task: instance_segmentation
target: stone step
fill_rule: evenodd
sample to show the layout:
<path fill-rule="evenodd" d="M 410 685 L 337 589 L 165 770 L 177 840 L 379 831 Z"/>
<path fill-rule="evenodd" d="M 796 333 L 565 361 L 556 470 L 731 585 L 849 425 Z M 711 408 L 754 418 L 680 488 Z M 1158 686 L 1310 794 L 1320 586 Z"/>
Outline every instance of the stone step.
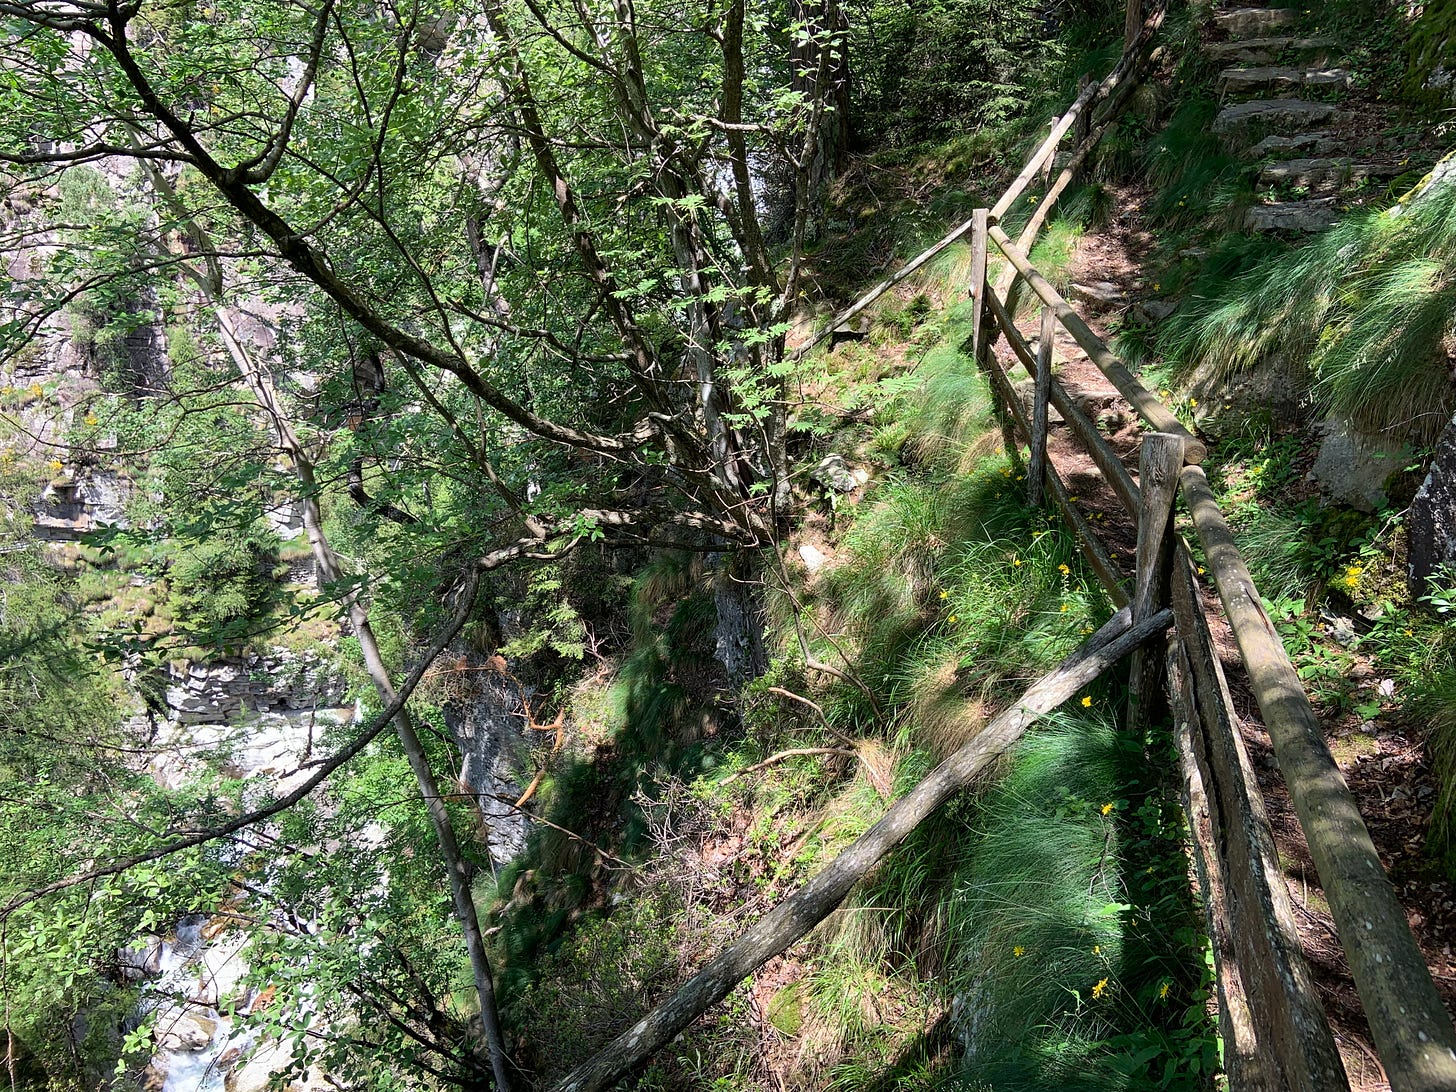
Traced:
<path fill-rule="evenodd" d="M 1329 130 L 1319 130 L 1289 136 L 1275 135 L 1268 136 L 1247 148 L 1244 153 L 1247 158 L 1256 160 L 1269 156 L 1301 155 L 1307 157 L 1329 156 L 1346 150 L 1345 142 Z"/>
<path fill-rule="evenodd" d="M 1352 75 L 1348 70 L 1339 68 L 1318 69 L 1271 66 L 1244 68 L 1228 68 L 1220 73 L 1218 84 L 1220 96 L 1243 96 L 1267 93 L 1281 94 L 1305 88 L 1314 88 L 1344 90 L 1351 85 Z"/>
<path fill-rule="evenodd" d="M 1395 165 L 1358 163 L 1347 157 L 1297 159 L 1266 165 L 1261 172 L 1259 182 L 1264 185 L 1286 185 L 1303 187 L 1313 192 L 1333 192 L 1352 184 L 1367 180 L 1393 178 L 1405 169 Z"/>
<path fill-rule="evenodd" d="M 1339 219 L 1340 213 L 1333 197 L 1301 201 L 1293 201 L 1256 205 L 1246 210 L 1243 226 L 1246 231 L 1266 233 L 1308 233 L 1321 231 L 1330 227 Z"/>
<path fill-rule="evenodd" d="M 1125 306 L 1127 301 L 1122 289 L 1116 283 L 1105 281 L 1082 283 L 1073 282 L 1068 287 L 1068 297 L 1081 302 L 1108 307 Z"/>
<path fill-rule="evenodd" d="M 1334 104 L 1292 98 L 1278 98 L 1238 103 L 1224 107 L 1214 119 L 1213 133 L 1232 146 L 1245 146 L 1269 135 L 1292 135 L 1305 132 L 1311 127 L 1331 121 L 1338 114 Z"/>
<path fill-rule="evenodd" d="M 1214 21 L 1217 28 L 1226 32 L 1232 39 L 1250 39 L 1269 36 L 1269 32 L 1288 27 L 1298 22 L 1299 9 L 1290 8 L 1244 7 L 1214 13 Z"/>
<path fill-rule="evenodd" d="M 1338 42 L 1329 38 L 1296 38 L 1289 35 L 1234 41 L 1205 43 L 1202 50 L 1211 60 L 1225 64 L 1268 65 L 1287 57 L 1298 58 L 1311 63 L 1323 64 L 1338 51 Z"/>

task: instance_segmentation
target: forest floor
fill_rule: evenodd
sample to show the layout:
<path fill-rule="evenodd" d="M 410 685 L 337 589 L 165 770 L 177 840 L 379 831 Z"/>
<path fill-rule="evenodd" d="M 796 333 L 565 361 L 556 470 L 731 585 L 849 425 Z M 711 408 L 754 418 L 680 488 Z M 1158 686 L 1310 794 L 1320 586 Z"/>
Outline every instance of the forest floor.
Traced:
<path fill-rule="evenodd" d="M 1449 1012 L 1456 1009 L 1456 891 L 1426 849 L 1426 832 L 1438 787 L 1416 724 L 1394 712 L 1366 720 L 1353 710 L 1316 705 L 1327 740 L 1364 817 Z M 1258 775 L 1293 904 L 1301 940 L 1353 1088 L 1365 1092 L 1388 1089 L 1324 895 L 1240 659 L 1214 592 L 1204 589 L 1205 607 L 1241 721 L 1240 727 Z M 1068 270 L 1073 285 L 1095 285 L 1095 294 L 1071 289 L 1078 310 L 1106 341 L 1131 307 L 1151 297 L 1151 273 L 1142 264 L 1152 249 L 1142 214 L 1148 195 L 1135 186 L 1112 186 L 1113 216 L 1105 226 L 1088 231 L 1079 240 Z M 1130 578 L 1136 542 L 1136 529 L 1107 483 L 1066 428 L 1052 426 L 1048 451 L 1072 494 Z M 1104 427 L 1104 435 L 1135 473 L 1138 451 L 1136 416 L 1068 334 L 1060 329 L 1053 348 L 1059 379 Z M 1373 689 L 1380 679 L 1379 665 L 1356 649 L 1347 675 L 1359 689 Z M 1019 322 L 1025 337 L 1036 335 L 1035 313 Z M 1003 341 L 997 349 L 1006 367 L 1016 364 Z M 1210 463 L 1220 461 L 1219 442 L 1211 439 Z"/>

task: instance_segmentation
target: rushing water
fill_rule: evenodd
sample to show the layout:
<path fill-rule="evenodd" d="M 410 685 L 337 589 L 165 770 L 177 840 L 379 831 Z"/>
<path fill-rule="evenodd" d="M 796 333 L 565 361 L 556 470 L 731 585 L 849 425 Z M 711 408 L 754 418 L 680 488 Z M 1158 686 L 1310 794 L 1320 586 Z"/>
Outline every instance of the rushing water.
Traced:
<path fill-rule="evenodd" d="M 171 939 L 152 938 L 140 948 L 124 955 L 149 978 L 141 1010 L 154 1021 L 154 1050 L 151 1066 L 163 1092 L 256 1092 L 266 1087 L 269 1075 L 287 1067 L 292 1055 L 284 1045 L 262 1041 L 235 1018 L 256 1001 L 255 992 L 241 984 L 247 970 L 245 932 L 229 926 L 227 919 L 192 915 L 176 922 Z M 188 737 L 172 749 L 169 767 L 155 771 L 164 783 L 179 783 L 187 777 L 190 755 L 215 749 L 229 737 L 239 742 L 229 749 L 229 771 L 267 783 L 271 792 L 285 792 L 308 774 L 298 768 L 313 748 L 320 718 L 344 724 L 355 712 L 347 709 L 318 714 L 270 715 L 247 725 L 201 725 L 177 729 Z"/>

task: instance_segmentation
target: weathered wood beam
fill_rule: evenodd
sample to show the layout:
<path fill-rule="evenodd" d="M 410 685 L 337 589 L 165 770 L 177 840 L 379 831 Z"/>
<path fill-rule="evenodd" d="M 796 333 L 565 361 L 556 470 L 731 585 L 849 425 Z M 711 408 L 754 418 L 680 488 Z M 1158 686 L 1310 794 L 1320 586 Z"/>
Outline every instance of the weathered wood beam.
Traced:
<path fill-rule="evenodd" d="M 1028 497 L 1030 506 L 1034 508 L 1041 506 L 1043 478 L 1048 463 L 1047 449 L 1050 388 L 1055 316 L 1050 308 L 1042 307 L 1041 322 L 1034 372 L 1033 412 L 1031 425 L 1028 482 Z"/>
<path fill-rule="evenodd" d="M 1456 1034 L 1354 800 L 1328 748 L 1318 720 L 1273 625 L 1201 468 L 1187 465 L 1181 473 L 1181 486 L 1267 729 L 1330 907 L 1383 1066 L 1394 1092 L 1430 1092 L 1456 1089 Z"/>
<path fill-rule="evenodd" d="M 1121 571 L 1114 562 L 1089 522 L 1069 495 L 1053 464 L 1048 460 L 1044 472 L 1044 481 L 1064 519 L 1071 525 L 1081 551 L 1111 600 L 1120 609 L 1131 601 L 1123 584 Z M 1010 414 L 1005 425 L 1019 427 L 1023 435 L 1029 435 L 1030 427 L 1024 409 L 1015 395 L 1008 378 L 994 357 L 988 356 L 984 369 L 993 390 L 993 396 L 1009 404 Z M 1014 430 L 1006 441 L 1010 446 L 1016 443 Z"/>
<path fill-rule="evenodd" d="M 559 1083 L 555 1092 L 593 1092 L 610 1087 L 675 1037 L 746 976 L 805 935 L 839 905 L 856 883 L 942 804 L 1010 748 L 1037 719 L 1066 702 L 1153 635 L 1163 632 L 1172 620 L 1171 611 L 1162 611 L 1134 624 L 1128 609 L 1120 611 L 1056 668 L 1031 686 L 1012 707 L 998 716 L 891 807 L 878 822 L 790 898 L 786 899 L 727 947 L 672 996 Z"/>
<path fill-rule="evenodd" d="M 1143 436 L 1139 465 L 1139 481 L 1142 503 L 1139 515 L 1132 609 L 1135 620 L 1167 605 L 1173 549 L 1172 516 L 1178 486 L 1178 475 L 1183 465 L 1183 441 L 1180 436 L 1163 433 L 1153 433 Z M 1139 649 L 1131 657 L 1128 698 L 1128 728 L 1135 738 L 1142 739 L 1155 718 L 1162 688 L 1160 667 L 1165 657 Z"/>
<path fill-rule="evenodd" d="M 1272 1059 L 1261 1054 L 1250 999 L 1245 989 L 1232 916 L 1228 876 L 1219 847 L 1224 828 L 1216 794 L 1208 791 L 1204 775 L 1208 762 L 1193 680 L 1182 639 L 1170 643 L 1167 661 L 1168 696 L 1173 713 L 1173 736 L 1181 777 L 1181 800 L 1189 826 L 1192 856 L 1215 961 L 1219 1027 L 1223 1042 L 1223 1070 L 1229 1088 L 1241 1092 L 1282 1092 L 1272 1066 Z"/>
<path fill-rule="evenodd" d="M 1053 375 L 1050 387 L 1050 401 L 1077 436 L 1121 501 L 1125 509 L 1136 519 L 1140 504 L 1140 494 L 1136 482 L 1093 422 L 1075 403 L 1059 380 Z M 1030 374 L 1035 374 L 1036 365 L 1034 355 L 1014 324 L 1009 313 L 992 292 L 986 299 L 997 322 L 1017 357 Z"/>
<path fill-rule="evenodd" d="M 988 234 L 1041 301 L 1054 309 L 1059 320 L 1098 367 L 1135 409 L 1143 420 L 1156 431 L 1179 435 L 1185 441 L 1184 458 L 1191 463 L 1199 463 L 1206 457 L 1207 449 L 1140 380 L 1136 378 L 1046 279 L 1031 264 L 1028 258 L 998 226 L 991 226 Z"/>
<path fill-rule="evenodd" d="M 1239 1058 L 1246 1071 L 1231 1088 L 1257 1087 L 1294 1092 L 1338 1092 L 1349 1087 L 1322 1003 L 1303 955 L 1287 887 L 1260 789 L 1236 723 L 1232 699 L 1207 626 L 1191 560 L 1180 543 L 1172 572 L 1171 603 L 1192 689 L 1189 699 L 1199 735 L 1195 739 L 1202 777 L 1213 806 L 1214 828 L 1232 916 L 1237 973 L 1255 1017 L 1258 1060 Z M 1253 1073 L 1266 1074 L 1256 1084 Z"/>

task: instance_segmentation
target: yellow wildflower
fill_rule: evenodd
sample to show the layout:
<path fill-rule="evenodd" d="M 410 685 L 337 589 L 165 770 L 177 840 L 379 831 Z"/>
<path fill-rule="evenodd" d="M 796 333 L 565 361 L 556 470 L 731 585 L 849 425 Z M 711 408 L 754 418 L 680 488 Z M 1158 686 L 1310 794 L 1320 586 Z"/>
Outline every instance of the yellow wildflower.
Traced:
<path fill-rule="evenodd" d="M 85 417 L 84 421 L 87 426 L 94 426 L 98 423 L 98 419 L 94 414 L 89 414 Z"/>
<path fill-rule="evenodd" d="M 1092 995 L 1094 999 L 1099 999 L 1107 989 L 1109 979 L 1104 977 L 1095 984 L 1092 991 Z"/>
<path fill-rule="evenodd" d="M 1102 815 L 1106 816 L 1111 814 L 1115 807 L 1114 802 L 1108 802 L 1102 806 L 1101 811 Z M 1084 698 L 1084 704 L 1090 705 L 1090 698 Z"/>
<path fill-rule="evenodd" d="M 1069 606 L 1066 604 L 1062 604 L 1060 608 L 1060 612 L 1064 613 L 1069 610 Z"/>
<path fill-rule="evenodd" d="M 1197 399 L 1190 399 L 1189 402 L 1190 407 L 1196 408 L 1198 404 Z"/>
<path fill-rule="evenodd" d="M 948 596 L 948 592 L 945 590 L 941 590 L 938 597 L 942 600 L 945 600 Z"/>
<path fill-rule="evenodd" d="M 1059 565 L 1058 570 L 1063 574 L 1069 574 L 1070 570 L 1067 564 L 1064 563 Z"/>
<path fill-rule="evenodd" d="M 1023 563 L 1020 558 L 1013 558 L 1013 566 L 1021 566 Z"/>
<path fill-rule="evenodd" d="M 1160 987 L 1158 995 L 1159 1000 L 1167 1000 L 1170 990 L 1170 985 L 1168 982 L 1164 982 Z"/>
<path fill-rule="evenodd" d="M 1018 958 L 1024 956 L 1025 952 L 1025 947 L 1018 945 L 1013 948 L 1013 955 Z"/>
<path fill-rule="evenodd" d="M 1092 704 L 1092 699 L 1090 695 L 1085 696 L 1081 699 L 1081 703 L 1083 707 L 1090 707 Z"/>
<path fill-rule="evenodd" d="M 1351 588 L 1358 586 L 1359 581 L 1357 576 L 1346 576 L 1344 583 Z"/>
<path fill-rule="evenodd" d="M 63 469 L 63 464 L 60 460 L 54 459 L 49 462 L 48 466 L 51 470 L 57 472 Z"/>
<path fill-rule="evenodd" d="M 948 618 L 948 623 L 955 623 L 957 620 L 957 615 L 951 614 Z"/>
<path fill-rule="evenodd" d="M 1408 637 L 1413 636 L 1413 630 L 1408 628 L 1403 631 L 1404 635 Z"/>
<path fill-rule="evenodd" d="M 1100 955 L 1102 950 L 1101 945 L 1099 944 L 1093 946 L 1092 950 L 1092 954 L 1096 955 Z"/>

